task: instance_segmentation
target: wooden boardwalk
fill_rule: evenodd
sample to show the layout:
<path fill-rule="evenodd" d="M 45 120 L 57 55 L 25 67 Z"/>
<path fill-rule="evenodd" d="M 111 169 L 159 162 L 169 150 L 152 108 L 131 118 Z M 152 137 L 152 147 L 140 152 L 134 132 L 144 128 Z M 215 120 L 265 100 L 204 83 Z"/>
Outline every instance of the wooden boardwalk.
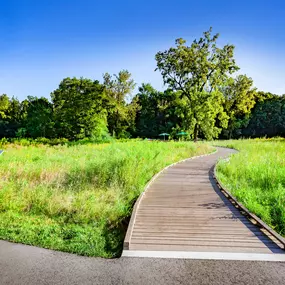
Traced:
<path fill-rule="evenodd" d="M 219 158 L 224 158 L 235 151 L 223 148 L 219 148 L 215 154 L 196 158 L 179 163 L 164 170 L 151 184 L 134 210 L 125 241 L 124 256 L 128 255 L 127 251 L 165 251 L 239 253 L 252 253 L 269 254 L 284 253 L 283 249 L 260 229 L 236 209 L 219 190 L 212 176 L 213 167 Z"/>

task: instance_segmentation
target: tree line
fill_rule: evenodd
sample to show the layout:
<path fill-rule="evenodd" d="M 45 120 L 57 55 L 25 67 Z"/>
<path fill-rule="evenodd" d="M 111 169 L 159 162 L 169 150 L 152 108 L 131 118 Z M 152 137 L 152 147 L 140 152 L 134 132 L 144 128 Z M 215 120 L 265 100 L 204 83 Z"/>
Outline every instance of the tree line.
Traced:
<path fill-rule="evenodd" d="M 52 138 L 66 138 L 70 140 L 75 140 L 87 138 L 103 139 L 111 136 L 117 138 L 139 137 L 156 138 L 162 133 L 168 133 L 171 138 L 175 138 L 178 132 L 183 131 L 189 139 L 202 139 L 274 136 L 285 136 L 285 95 L 280 96 L 266 92 L 258 91 L 254 86 L 253 81 L 249 76 L 236 73 L 239 69 L 234 58 L 234 45 L 217 46 L 218 34 L 213 35 L 211 27 L 202 37 L 193 41 L 189 47 L 184 39 L 176 39 L 175 46 L 155 54 L 157 65 L 156 70 L 161 73 L 166 89 L 162 91 L 158 91 L 149 84 L 145 83 L 138 87 L 138 94 L 132 95 L 136 85 L 129 71 L 123 70 L 113 76 L 108 73 L 103 74 L 102 81 L 83 78 L 64 78 L 60 83 L 57 89 L 51 93 L 51 102 L 46 98 L 29 96 L 21 102 L 16 97 L 9 98 L 6 94 L 0 95 L 0 137 L 12 138 L 17 137 L 37 138 L 41 137 Z"/>

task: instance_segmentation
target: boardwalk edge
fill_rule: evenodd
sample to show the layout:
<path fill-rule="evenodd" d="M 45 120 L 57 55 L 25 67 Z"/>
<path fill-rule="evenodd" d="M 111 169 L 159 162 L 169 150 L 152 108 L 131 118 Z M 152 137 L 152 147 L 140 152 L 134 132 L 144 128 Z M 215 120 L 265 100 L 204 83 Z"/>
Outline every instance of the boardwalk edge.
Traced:
<path fill-rule="evenodd" d="M 266 261 L 281 262 L 285 262 L 285 254 L 272 254 L 250 253 L 241 253 L 219 252 L 203 252 L 169 251 L 148 251 L 130 250 L 128 251 L 124 251 L 122 257 L 129 258 L 129 257 L 146 258 L 168 258 L 183 259 L 206 260 L 233 260 L 238 261 L 236 260 L 245 261 Z"/>

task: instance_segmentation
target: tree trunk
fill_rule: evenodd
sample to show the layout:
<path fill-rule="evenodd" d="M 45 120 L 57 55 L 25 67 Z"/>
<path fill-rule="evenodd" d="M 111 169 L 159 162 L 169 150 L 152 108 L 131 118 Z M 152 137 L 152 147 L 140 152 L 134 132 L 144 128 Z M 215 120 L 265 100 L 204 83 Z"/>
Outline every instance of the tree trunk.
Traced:
<path fill-rule="evenodd" d="M 194 142 L 197 142 L 198 140 L 198 125 L 196 122 L 194 129 Z"/>
<path fill-rule="evenodd" d="M 229 134 L 229 138 L 231 141 L 232 137 L 232 130 L 230 128 Z"/>
<path fill-rule="evenodd" d="M 233 121 L 232 123 L 231 118 L 228 123 L 228 131 L 229 129 L 228 135 L 228 139 L 232 139 L 233 127 Z"/>

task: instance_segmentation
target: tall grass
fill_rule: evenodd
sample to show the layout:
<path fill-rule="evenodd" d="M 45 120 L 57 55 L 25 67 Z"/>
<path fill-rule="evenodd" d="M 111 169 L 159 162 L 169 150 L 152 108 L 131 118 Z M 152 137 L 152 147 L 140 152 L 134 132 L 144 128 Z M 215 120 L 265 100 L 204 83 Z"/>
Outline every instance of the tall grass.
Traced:
<path fill-rule="evenodd" d="M 254 140 L 224 141 L 216 144 L 237 148 L 240 152 L 233 155 L 229 161 L 222 161 L 218 164 L 217 171 L 218 176 L 221 180 L 236 197 L 240 201 L 251 211 L 261 218 L 265 222 L 275 229 L 276 231 L 285 236 L 285 139 L 274 139 L 268 140 L 264 139 Z"/>
<path fill-rule="evenodd" d="M 27 146 L 12 144 L 5 145 L 5 152 L 0 158 L 0 238 L 23 243 L 90 256 L 114 257 L 120 254 L 128 219 L 134 202 L 152 176 L 164 167 L 172 163 L 191 156 L 207 153 L 214 150 L 205 144 L 197 144 L 186 142 L 154 142 L 136 141 L 131 142 L 104 144 L 95 144 L 52 146 L 43 145 Z"/>

